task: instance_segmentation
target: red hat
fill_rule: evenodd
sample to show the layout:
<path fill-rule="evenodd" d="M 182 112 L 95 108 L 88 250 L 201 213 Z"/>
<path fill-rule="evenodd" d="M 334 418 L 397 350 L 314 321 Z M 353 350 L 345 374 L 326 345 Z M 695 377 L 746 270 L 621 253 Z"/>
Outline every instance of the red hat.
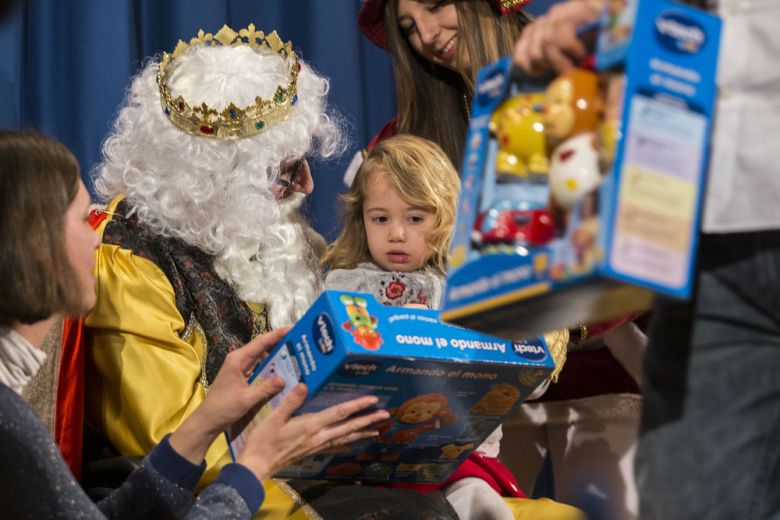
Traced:
<path fill-rule="evenodd" d="M 385 24 L 385 7 L 387 0 L 365 0 L 359 12 L 359 26 L 364 35 L 375 44 L 381 48 L 387 49 L 388 45 Z M 502 14 L 506 14 L 519 11 L 531 2 L 531 0 L 489 0 Z"/>

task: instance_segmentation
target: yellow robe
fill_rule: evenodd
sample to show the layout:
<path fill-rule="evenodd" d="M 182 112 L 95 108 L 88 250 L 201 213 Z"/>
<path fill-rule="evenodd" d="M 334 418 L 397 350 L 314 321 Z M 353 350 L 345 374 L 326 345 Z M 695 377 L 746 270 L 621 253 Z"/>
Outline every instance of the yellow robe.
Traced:
<path fill-rule="evenodd" d="M 185 331 L 185 321 L 177 309 L 173 288 L 162 270 L 152 262 L 118 246 L 103 243 L 99 246 L 96 259 L 97 304 L 84 322 L 91 329 L 92 341 L 86 350 L 86 368 L 85 411 L 88 423 L 106 435 L 122 455 L 145 455 L 167 434 L 175 430 L 181 423 L 202 401 L 205 396 L 203 370 L 206 350 L 205 337 L 195 326 Z M 214 479 L 220 467 L 231 460 L 224 437 L 219 437 L 208 451 L 206 458 L 208 468 L 202 479 L 202 485 Z M 119 200 L 114 200 L 106 210 L 110 215 Z M 98 232 L 102 234 L 110 218 L 101 223 Z"/>

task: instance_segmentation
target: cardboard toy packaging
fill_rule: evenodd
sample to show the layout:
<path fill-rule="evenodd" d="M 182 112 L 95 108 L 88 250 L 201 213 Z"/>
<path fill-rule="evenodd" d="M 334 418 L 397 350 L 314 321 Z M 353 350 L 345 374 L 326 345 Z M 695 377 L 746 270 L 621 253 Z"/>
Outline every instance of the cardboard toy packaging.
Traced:
<path fill-rule="evenodd" d="M 378 406 L 391 412 L 391 419 L 377 426 L 379 437 L 354 443 L 345 453 L 316 455 L 286 469 L 276 476 L 324 479 L 344 479 L 383 482 L 439 483 L 445 480 L 551 372 L 555 366 L 544 338 L 515 342 L 497 338 L 441 322 L 436 311 L 384 306 L 367 294 L 325 291 L 256 370 L 250 380 L 254 383 L 275 375 L 284 378 L 288 390 L 300 381 L 308 385 L 310 395 L 298 413 L 314 412 L 358 396 L 371 394 L 380 397 Z M 226 434 L 234 459 L 243 445 L 245 428 L 251 422 L 262 417 L 282 401 L 284 391 L 262 408 L 235 424 Z"/>
<path fill-rule="evenodd" d="M 513 69 L 508 58 L 486 67 L 479 73 L 461 177 L 463 185 L 442 312 L 442 319 L 508 338 L 531 337 L 548 330 L 601 322 L 648 308 L 656 295 L 687 299 L 692 291 L 697 241 L 716 88 L 715 81 L 721 21 L 705 12 L 665 0 L 610 0 L 599 27 L 595 60 L 597 70 L 574 69 L 540 85 Z"/>

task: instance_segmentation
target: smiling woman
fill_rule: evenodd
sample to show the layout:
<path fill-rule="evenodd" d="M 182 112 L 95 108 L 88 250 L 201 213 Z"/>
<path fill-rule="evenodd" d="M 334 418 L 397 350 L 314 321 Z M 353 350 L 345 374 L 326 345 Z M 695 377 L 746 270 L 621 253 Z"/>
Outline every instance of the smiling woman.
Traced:
<path fill-rule="evenodd" d="M 481 67 L 511 53 L 514 43 L 530 19 L 521 9 L 528 0 L 366 0 L 360 14 L 361 30 L 375 43 L 391 53 L 396 80 L 397 113 L 394 130 L 424 137 L 438 144 L 456 166 L 461 164 L 469 115 L 469 104 L 476 74 Z"/>
<path fill-rule="evenodd" d="M 411 46 L 417 53 L 429 61 L 464 75 L 468 75 L 469 59 L 467 48 L 460 49 L 458 45 L 458 14 L 454 4 L 443 0 L 438 0 L 431 5 L 411 0 L 399 0 L 397 17 L 400 30 Z"/>

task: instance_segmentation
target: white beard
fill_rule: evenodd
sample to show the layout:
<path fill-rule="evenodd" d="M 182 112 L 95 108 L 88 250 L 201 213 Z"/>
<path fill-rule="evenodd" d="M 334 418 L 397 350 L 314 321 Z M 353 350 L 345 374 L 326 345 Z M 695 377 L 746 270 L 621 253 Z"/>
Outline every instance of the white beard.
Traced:
<path fill-rule="evenodd" d="M 259 232 L 259 245 L 255 254 L 248 257 L 240 252 L 240 247 L 225 247 L 215 260 L 215 271 L 233 286 L 241 300 L 253 303 L 264 303 L 267 307 L 270 324 L 274 329 L 295 323 L 303 314 L 322 290 L 322 279 L 319 260 L 325 245 L 324 239 L 309 226 L 298 211 L 305 195 L 296 193 L 279 202 L 280 218 Z"/>

